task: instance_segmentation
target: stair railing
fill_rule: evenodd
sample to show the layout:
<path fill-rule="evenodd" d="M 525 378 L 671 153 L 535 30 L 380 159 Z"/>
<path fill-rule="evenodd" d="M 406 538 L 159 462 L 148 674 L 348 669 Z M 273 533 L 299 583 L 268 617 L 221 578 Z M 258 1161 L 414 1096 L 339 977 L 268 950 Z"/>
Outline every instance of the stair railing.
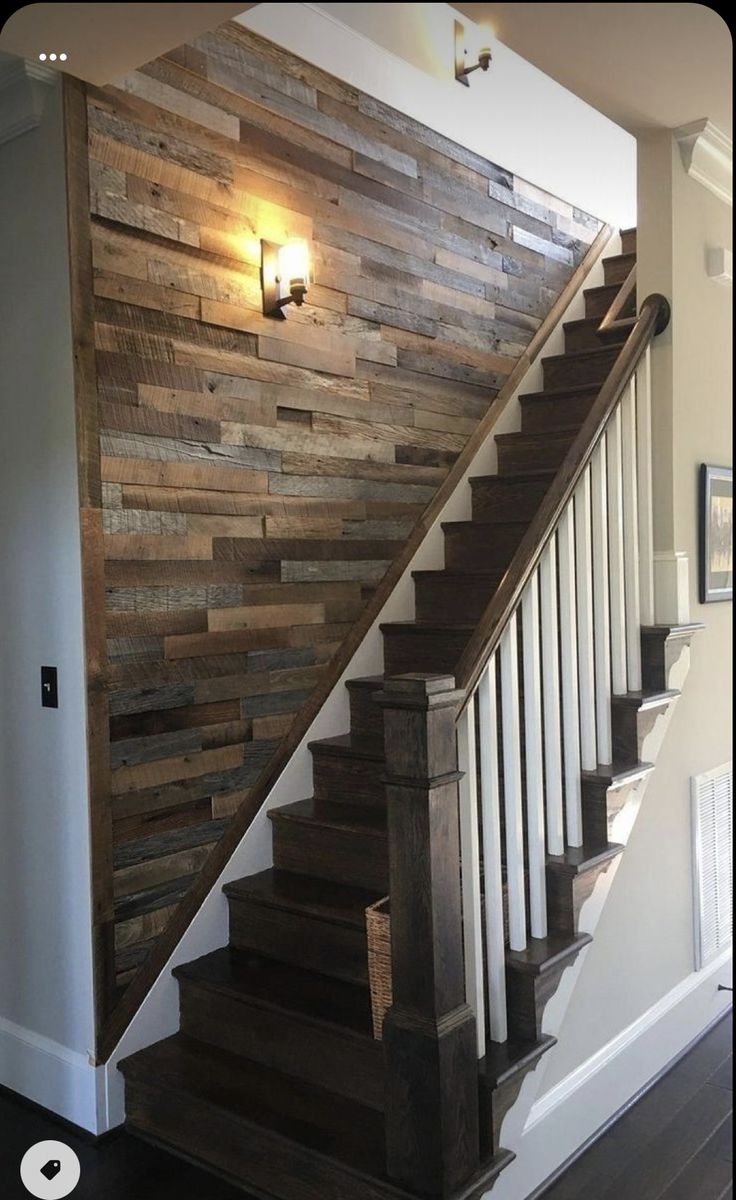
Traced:
<path fill-rule="evenodd" d="M 466 984 L 468 1000 L 476 1015 L 479 1058 L 485 1054 L 485 1038 L 502 1043 L 507 1037 L 505 952 L 527 950 L 528 939 L 547 937 L 546 857 L 584 844 L 581 775 L 612 764 L 611 698 L 642 689 L 640 627 L 654 622 L 650 344 L 669 323 L 669 306 L 663 296 L 648 296 L 613 367 L 465 651 L 455 677 L 465 696 L 458 720 L 462 878 Z M 620 320 L 620 294 L 608 330 Z"/>
<path fill-rule="evenodd" d="M 642 687 L 640 627 L 654 622 L 650 343 L 669 323 L 669 304 L 662 295 L 649 295 L 635 319 L 621 316 L 635 284 L 631 273 L 602 323 L 601 335 L 630 328 L 629 335 L 496 592 L 473 633 L 452 679 L 419 675 L 388 679 L 384 685 L 394 1002 L 384 1026 L 387 1091 L 386 1120 L 389 1176 L 418 1190 L 445 1195 L 480 1172 L 488 1141 L 482 1129 L 478 1148 L 478 1075 L 468 1063 L 470 1041 L 476 1058 L 484 1059 L 488 1043 L 508 1040 L 506 953 L 526 951 L 530 940 L 548 936 L 546 858 L 584 844 L 581 774 L 614 762 L 610 698 Z"/>

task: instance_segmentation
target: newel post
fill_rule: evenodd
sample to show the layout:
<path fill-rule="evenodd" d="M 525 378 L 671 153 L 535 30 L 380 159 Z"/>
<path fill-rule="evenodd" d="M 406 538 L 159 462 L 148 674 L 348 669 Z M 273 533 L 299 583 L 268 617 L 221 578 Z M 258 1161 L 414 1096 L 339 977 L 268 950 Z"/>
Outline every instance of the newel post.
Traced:
<path fill-rule="evenodd" d="M 393 1004 L 386 1017 L 383 1032 L 386 1073 L 386 1118 L 387 1172 L 392 1179 L 426 1195 L 447 1196 L 479 1169 L 478 1071 L 475 1018 L 465 998 L 460 870 L 456 712 L 461 695 L 450 676 L 412 674 L 387 679 L 379 700 L 384 709 L 390 874 Z"/>

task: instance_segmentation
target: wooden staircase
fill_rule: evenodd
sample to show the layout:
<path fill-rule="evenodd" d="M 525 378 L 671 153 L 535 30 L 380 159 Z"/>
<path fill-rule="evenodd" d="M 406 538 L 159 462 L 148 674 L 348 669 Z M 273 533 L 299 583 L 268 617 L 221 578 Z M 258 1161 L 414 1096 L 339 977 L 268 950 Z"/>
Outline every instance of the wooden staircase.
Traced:
<path fill-rule="evenodd" d="M 643 739 L 652 722 L 679 694 L 669 686 L 672 665 L 690 630 L 642 629 L 643 690 L 612 700 L 614 765 L 582 774 L 583 845 L 546 858 L 548 934 L 506 954 L 507 1041 L 488 1043 L 478 1073 L 479 1164 L 460 1184 L 437 1175 L 419 1189 L 400 1183 L 387 1166 L 386 1065 L 383 1045 L 373 1038 L 367 963 L 365 909 L 390 891 L 383 711 L 378 699 L 385 677 L 349 680 L 350 733 L 313 743 L 314 795 L 271 812 L 274 868 L 225 886 L 231 922 L 229 946 L 174 970 L 180 986 L 181 1032 L 123 1061 L 129 1128 L 207 1166 L 265 1200 L 395 1200 L 416 1194 L 479 1198 L 513 1157 L 500 1146 L 501 1125 L 525 1078 L 555 1041 L 541 1030 L 544 1010 L 564 971 L 591 940 L 577 925 L 582 904 L 623 847 L 609 842 L 610 825 L 635 787 L 654 765 L 641 761 Z M 521 397 L 522 430 L 497 437 L 498 474 L 472 480 L 472 520 L 444 524 L 445 570 L 415 572 L 416 620 L 382 625 L 386 678 L 419 672 L 451 677 L 616 360 L 635 318 L 633 294 L 617 328 L 603 340 L 597 331 L 635 263 L 635 230 L 623 234 L 623 253 L 604 262 L 605 286 L 585 290 L 586 317 L 565 325 L 565 353 L 543 360 L 544 390 Z"/>

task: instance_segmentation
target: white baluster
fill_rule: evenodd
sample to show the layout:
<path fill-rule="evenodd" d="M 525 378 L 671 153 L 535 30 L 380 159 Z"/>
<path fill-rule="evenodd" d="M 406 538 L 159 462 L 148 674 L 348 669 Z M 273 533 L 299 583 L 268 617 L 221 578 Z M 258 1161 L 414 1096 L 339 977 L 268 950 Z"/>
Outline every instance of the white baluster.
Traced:
<path fill-rule="evenodd" d="M 648 346 L 636 370 L 636 428 L 639 522 L 640 593 L 641 621 L 643 625 L 654 625 L 653 528 L 651 402 L 651 365 L 650 350 Z"/>
<path fill-rule="evenodd" d="M 526 801 L 529 885 L 530 928 L 532 937 L 547 937 L 545 817 L 542 746 L 542 713 L 540 668 L 538 575 L 536 570 L 526 585 L 522 598 L 522 620 Z"/>
<path fill-rule="evenodd" d="M 512 950 L 524 950 L 527 944 L 522 799 L 520 764 L 519 692 L 518 683 L 517 623 L 515 613 L 509 621 L 501 640 L 502 725 L 503 753 L 504 805 L 506 832 L 506 857 L 508 888 L 509 928 L 509 943 Z"/>
<path fill-rule="evenodd" d="M 577 657 L 575 579 L 575 539 L 573 505 L 571 500 L 562 516 L 558 529 L 560 640 L 563 728 L 563 751 L 567 841 L 570 846 L 582 846 L 582 816 L 580 760 L 579 709 Z"/>
<path fill-rule="evenodd" d="M 624 695 L 627 691 L 626 649 L 626 626 L 624 584 L 624 545 L 621 432 L 621 410 L 619 405 L 612 416 L 607 429 L 607 476 L 608 498 L 609 559 L 612 691 L 614 695 Z"/>
<path fill-rule="evenodd" d="M 611 689 L 610 632 L 609 595 L 607 493 L 606 468 L 606 435 L 604 434 L 593 456 L 591 467 L 591 493 L 593 560 L 594 636 L 596 693 L 596 711 L 598 758 L 600 763 L 607 765 L 612 762 Z"/>
<path fill-rule="evenodd" d="M 559 630 L 557 596 L 557 556 L 556 539 L 554 533 L 542 556 L 540 564 L 540 591 L 542 638 L 542 664 L 545 780 L 548 850 L 551 855 L 562 855 L 564 851 L 564 818 L 563 811 L 559 657 Z"/>
<path fill-rule="evenodd" d="M 621 401 L 624 535 L 624 585 L 626 616 L 626 647 L 628 687 L 630 691 L 641 691 L 641 633 L 639 563 L 639 523 L 636 466 L 637 468 L 635 386 L 633 377 Z"/>
<path fill-rule="evenodd" d="M 584 770 L 593 771 L 597 766 L 594 648 L 593 621 L 593 599 L 590 470 L 586 468 L 576 488 L 575 495 L 576 587 L 580 730 L 581 764 Z"/>
<path fill-rule="evenodd" d="M 478 1058 L 485 1056 L 485 1001 L 481 901 L 481 887 L 475 720 L 475 696 L 471 698 L 458 723 L 458 765 L 463 774 L 459 787 L 462 898 L 466 999 L 476 1016 L 477 1047 Z"/>
<path fill-rule="evenodd" d="M 496 684 L 496 658 L 494 654 L 481 678 L 478 689 L 483 849 L 489 1029 L 491 1041 L 505 1042 L 507 1038 L 506 976 L 505 965 L 505 938 L 503 908 L 502 850 L 498 772 L 498 740 Z"/>

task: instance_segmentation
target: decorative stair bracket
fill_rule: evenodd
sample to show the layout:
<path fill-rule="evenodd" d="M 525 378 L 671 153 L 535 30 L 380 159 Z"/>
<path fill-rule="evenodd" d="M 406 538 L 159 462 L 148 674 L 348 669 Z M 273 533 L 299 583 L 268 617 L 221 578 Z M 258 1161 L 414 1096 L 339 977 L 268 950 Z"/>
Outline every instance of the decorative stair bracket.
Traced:
<path fill-rule="evenodd" d="M 449 676 L 409 674 L 387 679 L 379 698 L 384 714 L 391 899 L 393 1002 L 384 1023 L 387 1168 L 390 1177 L 422 1194 L 450 1196 L 479 1170 L 479 1125 L 476 1018 L 466 1002 L 463 953 L 456 733 L 456 712 L 462 696 Z"/>

